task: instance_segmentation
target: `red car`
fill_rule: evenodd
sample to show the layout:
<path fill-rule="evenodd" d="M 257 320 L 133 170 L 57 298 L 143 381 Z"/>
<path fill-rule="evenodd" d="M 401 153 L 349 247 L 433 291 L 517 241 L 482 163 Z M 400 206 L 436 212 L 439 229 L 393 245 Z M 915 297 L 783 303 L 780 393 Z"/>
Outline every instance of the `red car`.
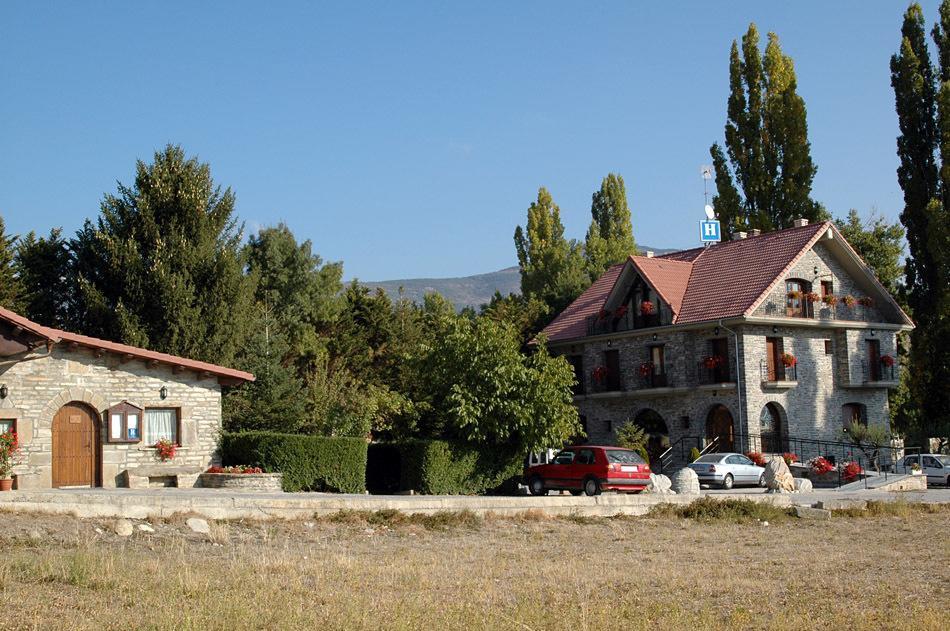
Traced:
<path fill-rule="evenodd" d="M 567 489 L 577 496 L 582 492 L 589 496 L 597 495 L 606 490 L 640 492 L 649 484 L 650 467 L 636 452 L 618 447 L 583 445 L 563 449 L 550 463 L 526 467 L 524 474 L 525 481 L 531 495 L 545 495 L 550 490 Z"/>

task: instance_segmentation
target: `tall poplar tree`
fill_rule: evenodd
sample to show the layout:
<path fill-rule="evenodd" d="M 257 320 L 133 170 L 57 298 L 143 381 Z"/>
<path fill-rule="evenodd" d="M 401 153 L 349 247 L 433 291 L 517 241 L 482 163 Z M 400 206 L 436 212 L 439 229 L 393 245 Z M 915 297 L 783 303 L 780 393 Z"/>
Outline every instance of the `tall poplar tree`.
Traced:
<path fill-rule="evenodd" d="M 811 159 L 804 100 L 798 94 L 793 60 L 782 52 L 777 35 L 769 32 L 764 57 L 760 51 L 760 40 L 754 23 L 742 38 L 741 53 L 738 42 L 734 41 L 730 50 L 729 73 L 730 93 L 727 104 L 727 122 L 725 128 L 726 153 L 717 142 L 709 150 L 716 173 L 717 193 L 712 200 L 725 234 L 750 228 L 769 230 L 790 227 L 795 218 L 802 217 L 815 221 L 828 218 L 824 208 L 811 198 L 811 187 L 817 168 Z"/>
<path fill-rule="evenodd" d="M 17 238 L 6 233 L 4 220 L 0 216 L 0 306 L 10 309 L 16 309 L 20 296 L 19 280 L 16 275 L 14 265 L 15 245 Z"/>
<path fill-rule="evenodd" d="M 556 314 L 577 297 L 589 284 L 578 244 L 565 238 L 559 208 L 548 191 L 543 187 L 538 190 L 537 200 L 529 206 L 526 228 L 517 225 L 514 235 L 521 277 L 521 289 L 524 296 L 538 298 L 546 303 L 552 314 Z"/>
<path fill-rule="evenodd" d="M 622 262 L 629 256 L 636 253 L 636 244 L 633 236 L 631 216 L 624 181 L 621 175 L 611 173 L 602 180 L 601 188 L 593 194 L 591 209 L 592 220 L 586 236 L 585 245 L 586 266 L 592 281 L 600 277 L 609 266 Z"/>
<path fill-rule="evenodd" d="M 138 161 L 134 185 L 119 184 L 117 194 L 107 194 L 101 204 L 101 213 L 96 223 L 87 221 L 70 245 L 74 253 L 77 288 L 76 310 L 71 314 L 76 328 L 84 333 L 206 361 L 230 364 L 247 334 L 253 296 L 252 282 L 243 272 L 239 249 L 242 231 L 234 215 L 234 194 L 214 184 L 209 166 L 187 157 L 181 147 L 170 145 L 155 154 L 152 164 Z"/>
<path fill-rule="evenodd" d="M 919 404 L 918 429 L 921 436 L 950 437 L 950 350 L 946 343 L 950 336 L 950 0 L 941 3 L 939 20 L 931 32 L 938 51 L 938 67 L 934 69 L 927 46 L 925 19 L 920 4 L 911 4 L 904 15 L 899 49 L 890 62 L 891 78 L 901 133 L 897 140 L 899 185 L 903 188 L 905 205 L 901 214 L 910 253 L 906 265 L 907 299 L 917 326 L 911 335 L 911 388 L 913 397 Z"/>

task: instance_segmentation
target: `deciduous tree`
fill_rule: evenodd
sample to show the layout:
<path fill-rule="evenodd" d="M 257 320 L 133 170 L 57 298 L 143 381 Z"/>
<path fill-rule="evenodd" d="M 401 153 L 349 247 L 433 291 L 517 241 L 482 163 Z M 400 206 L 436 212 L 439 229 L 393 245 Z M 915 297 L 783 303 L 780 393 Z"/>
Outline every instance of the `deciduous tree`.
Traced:
<path fill-rule="evenodd" d="M 593 194 L 591 209 L 592 220 L 586 236 L 585 245 L 585 256 L 587 269 L 592 281 L 600 277 L 606 269 L 612 265 L 623 262 L 632 254 L 636 254 L 636 245 L 633 234 L 631 216 L 623 176 L 611 173 L 602 180 L 601 188 Z"/>

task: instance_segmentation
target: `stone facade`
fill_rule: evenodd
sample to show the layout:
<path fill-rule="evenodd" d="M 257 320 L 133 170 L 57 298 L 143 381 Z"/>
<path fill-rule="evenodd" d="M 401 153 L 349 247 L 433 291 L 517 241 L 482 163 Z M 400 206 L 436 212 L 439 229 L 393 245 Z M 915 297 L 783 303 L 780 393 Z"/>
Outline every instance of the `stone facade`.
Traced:
<path fill-rule="evenodd" d="M 23 462 L 14 469 L 17 489 L 51 488 L 52 484 L 52 420 L 61 407 L 72 402 L 82 403 L 97 413 L 101 452 L 98 457 L 102 487 L 116 487 L 124 470 L 140 467 L 193 468 L 197 471 L 217 463 L 215 454 L 221 426 L 221 387 L 216 377 L 152 362 L 146 362 L 82 347 L 54 346 L 48 354 L 45 347 L 16 359 L 0 359 L 0 382 L 7 386 L 8 396 L 0 401 L 0 420 L 14 420 L 22 444 Z M 174 459 L 164 463 L 159 461 L 155 449 L 140 443 L 109 443 L 102 414 L 111 406 L 127 400 L 142 408 L 177 408 L 180 416 L 179 448 Z M 168 391 L 164 401 L 160 394 L 163 385 Z"/>
<path fill-rule="evenodd" d="M 883 374 L 870 371 L 869 346 L 876 345 L 881 356 L 897 357 L 896 333 L 907 325 L 900 312 L 888 301 L 850 307 L 817 303 L 807 317 L 791 317 L 786 311 L 786 280 L 801 279 L 820 295 L 822 281 L 830 282 L 832 295 L 865 297 L 869 280 L 854 278 L 864 270 L 847 268 L 822 240 L 797 259 L 748 315 L 714 322 L 649 327 L 550 343 L 552 352 L 570 357 L 580 382 L 575 399 L 590 442 L 611 444 L 623 422 L 659 415 L 666 430 L 666 446 L 686 439 L 701 447 L 714 435 L 707 425 L 713 415 L 728 412 L 735 435 L 758 436 L 763 431 L 759 421 L 767 405 L 778 423 L 782 437 L 840 442 L 846 416 L 859 409 L 863 421 L 871 425 L 888 426 L 888 388 L 897 386 L 897 366 Z M 798 360 L 786 379 L 774 379 L 767 369 L 767 338 L 776 338 L 781 349 Z M 661 346 L 665 375 L 660 383 L 641 377 L 641 366 L 656 356 L 651 347 Z M 594 370 L 613 361 L 619 368 L 619 383 L 608 384 L 594 377 Z M 703 367 L 703 358 L 726 350 L 725 364 L 715 372 Z"/>

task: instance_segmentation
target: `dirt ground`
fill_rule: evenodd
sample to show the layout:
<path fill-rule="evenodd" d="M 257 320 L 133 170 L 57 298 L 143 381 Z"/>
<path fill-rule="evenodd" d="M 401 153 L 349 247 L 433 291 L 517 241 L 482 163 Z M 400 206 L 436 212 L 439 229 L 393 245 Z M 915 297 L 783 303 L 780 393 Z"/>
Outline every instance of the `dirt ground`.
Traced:
<path fill-rule="evenodd" d="M 0 628 L 125 629 L 286 629 L 318 626 L 333 629 L 608 629 L 763 628 L 950 629 L 950 508 L 904 509 L 885 514 L 834 517 L 829 521 L 810 521 L 776 515 L 767 526 L 759 519 L 699 521 L 670 515 L 635 518 L 548 518 L 537 514 L 495 519 L 456 514 L 422 520 L 375 514 L 344 514 L 328 519 L 287 522 L 213 522 L 208 534 L 193 533 L 182 519 L 132 523 L 135 532 L 127 538 L 115 535 L 115 521 L 0 513 L 3 526 L 0 542 Z"/>

